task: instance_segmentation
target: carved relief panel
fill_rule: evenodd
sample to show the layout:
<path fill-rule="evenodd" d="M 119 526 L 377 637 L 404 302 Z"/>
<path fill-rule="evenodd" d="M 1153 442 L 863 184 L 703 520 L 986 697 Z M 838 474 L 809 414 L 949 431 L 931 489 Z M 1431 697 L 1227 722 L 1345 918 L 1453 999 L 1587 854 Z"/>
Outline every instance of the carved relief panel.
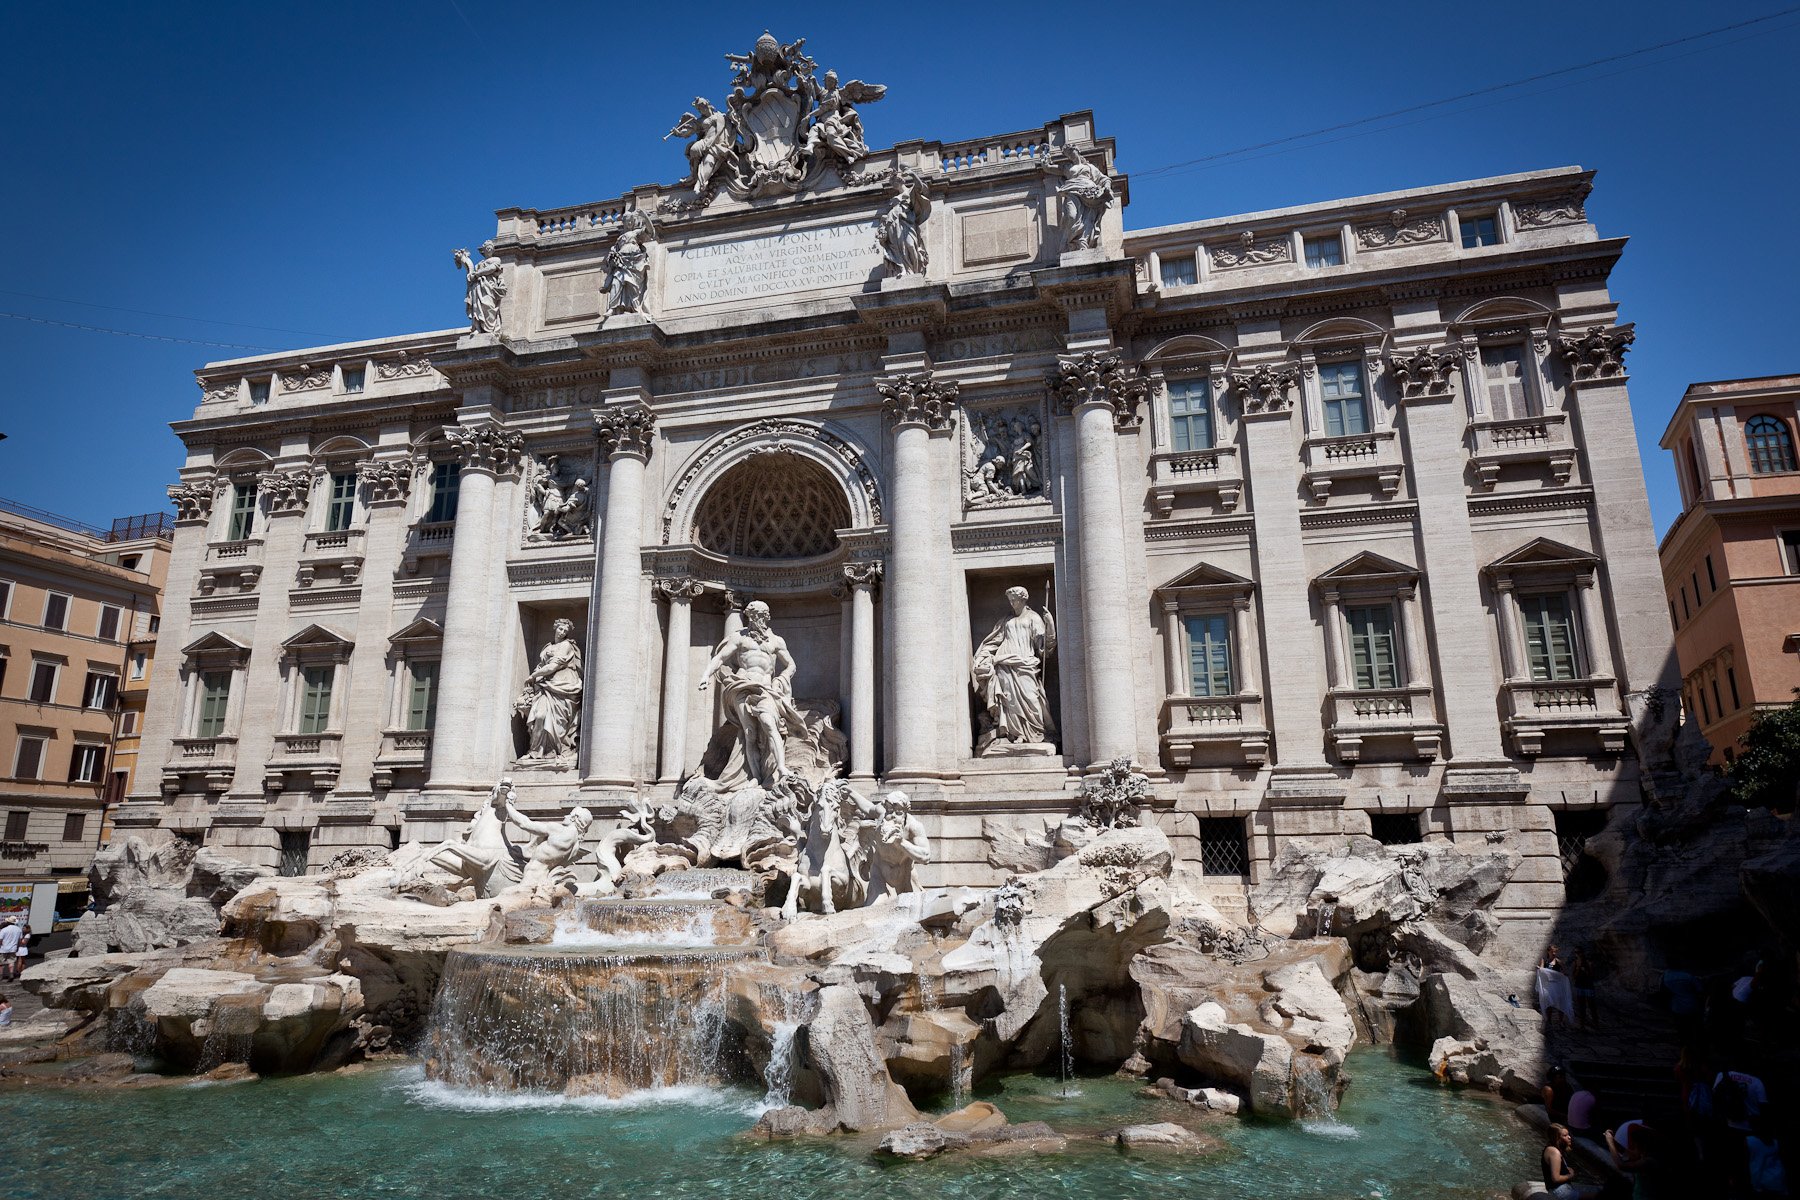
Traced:
<path fill-rule="evenodd" d="M 594 464 L 592 456 L 547 454 L 532 456 L 527 473 L 523 536 L 523 544 L 528 545 L 574 541 L 591 537 L 592 488 L 594 481 Z"/>
<path fill-rule="evenodd" d="M 980 406 L 966 405 L 962 432 L 962 483 L 965 510 L 1045 502 L 1050 498 L 1049 444 L 1041 402 L 1005 402 Z"/>

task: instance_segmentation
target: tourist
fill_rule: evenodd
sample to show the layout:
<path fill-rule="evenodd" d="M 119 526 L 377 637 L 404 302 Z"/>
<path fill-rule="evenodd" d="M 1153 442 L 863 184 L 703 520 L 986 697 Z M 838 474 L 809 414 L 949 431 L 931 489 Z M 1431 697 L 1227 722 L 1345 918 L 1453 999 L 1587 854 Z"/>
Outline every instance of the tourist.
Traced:
<path fill-rule="evenodd" d="M 13 1015 L 13 1007 L 5 997 L 0 996 L 0 1027 L 6 1027 L 12 1025 Z"/>
<path fill-rule="evenodd" d="M 1785 1176 L 1785 1168 L 1779 1141 L 1770 1129 L 1766 1119 L 1760 1116 L 1751 1122 L 1751 1130 L 1745 1142 L 1747 1154 L 1747 1176 L 1752 1195 L 1756 1197 L 1786 1197 L 1790 1195 Z"/>
<path fill-rule="evenodd" d="M 1594 969 L 1588 960 L 1584 950 L 1577 949 L 1571 959 L 1568 972 L 1572 988 L 1576 1028 L 1588 1029 L 1597 1026 L 1597 1012 Z"/>
<path fill-rule="evenodd" d="M 1714 1115 L 1728 1129 L 1739 1135 L 1747 1135 L 1753 1123 L 1760 1117 L 1767 1102 L 1766 1087 L 1761 1079 L 1747 1072 L 1732 1070 L 1719 1072 L 1712 1082 L 1712 1102 Z"/>
<path fill-rule="evenodd" d="M 1640 1119 L 1625 1121 L 1615 1130 L 1606 1131 L 1604 1135 L 1606 1145 L 1615 1167 L 1635 1179 L 1650 1162 L 1654 1131 L 1646 1122 Z"/>
<path fill-rule="evenodd" d="M 1563 966 L 1559 950 L 1555 944 L 1550 944 L 1546 948 L 1538 965 L 1542 969 L 1551 970 L 1560 972 Z"/>
<path fill-rule="evenodd" d="M 10 917 L 0 928 L 0 981 L 12 981 L 16 979 L 24 963 L 18 956 L 22 943 L 23 932 L 16 917 Z"/>
<path fill-rule="evenodd" d="M 27 966 L 31 936 L 28 925 L 22 918 L 20 924 L 20 937 L 15 956 L 15 967 L 12 977 L 15 981 L 21 977 Z"/>
<path fill-rule="evenodd" d="M 1600 1187 L 1579 1184 L 1570 1157 L 1573 1147 L 1573 1140 L 1570 1130 L 1563 1125 L 1552 1123 L 1549 1132 L 1549 1140 L 1541 1155 L 1541 1169 L 1544 1186 L 1554 1200 L 1592 1200 L 1601 1194 Z"/>
<path fill-rule="evenodd" d="M 1575 1090 L 1564 1068 L 1559 1065 L 1551 1069 L 1541 1090 L 1542 1102 L 1552 1124 L 1566 1122 L 1568 1118 L 1570 1100 Z"/>
<path fill-rule="evenodd" d="M 1591 1135 L 1596 1125 L 1595 1115 L 1598 1104 L 1598 1099 L 1594 1092 L 1581 1087 L 1572 1093 L 1568 1102 L 1566 1123 L 1574 1134 Z"/>

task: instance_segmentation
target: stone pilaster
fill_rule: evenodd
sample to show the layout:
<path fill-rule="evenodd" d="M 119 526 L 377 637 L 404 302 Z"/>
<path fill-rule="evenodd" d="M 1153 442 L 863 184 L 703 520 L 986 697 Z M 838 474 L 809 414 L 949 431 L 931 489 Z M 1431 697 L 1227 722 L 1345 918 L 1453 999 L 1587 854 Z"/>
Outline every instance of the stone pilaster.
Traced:
<path fill-rule="evenodd" d="M 1419 514 L 1421 569 L 1424 580 L 1424 606 L 1429 620 L 1430 646 L 1408 636 L 1409 683 L 1434 677 L 1438 712 L 1448 728 L 1449 766 L 1493 764 L 1506 759 L 1497 698 L 1505 671 L 1494 664 L 1490 620 L 1480 594 L 1480 569 L 1467 502 L 1465 431 L 1452 381 L 1457 377 L 1456 358 L 1449 353 L 1421 348 L 1389 360 L 1403 415 L 1399 426 Z"/>
<path fill-rule="evenodd" d="M 1088 703 L 1089 755 L 1096 762 L 1137 758 L 1135 690 L 1122 495 L 1115 430 L 1137 424 L 1149 384 L 1136 369 L 1114 353 L 1089 352 L 1062 356 L 1048 383 L 1053 399 L 1075 418 L 1079 575 L 1082 603 L 1082 642 Z"/>
<path fill-rule="evenodd" d="M 284 706 L 281 644 L 289 634 L 289 593 L 295 583 L 295 572 L 304 543 L 306 507 L 312 478 L 309 471 L 293 469 L 263 473 L 257 479 L 262 565 L 257 584 L 259 598 L 250 643 L 254 649 L 244 668 L 242 705 L 238 710 L 238 747 L 232 794 L 244 798 L 264 798 L 265 765 L 275 754 L 275 734 L 284 731 L 288 715 Z"/>
<path fill-rule="evenodd" d="M 584 784 L 594 787 L 635 789 L 638 783 L 637 742 L 639 705 L 618 700 L 634 694 L 641 672 L 641 625 L 643 582 L 641 576 L 641 532 L 646 471 L 654 440 L 654 415 L 639 395 L 596 411 L 594 418 L 603 448 L 608 452 L 606 510 L 599 551 L 597 613 L 588 661 L 598 662 L 603 647 L 610 697 L 594 686 L 585 707 L 587 764 Z"/>
<path fill-rule="evenodd" d="M 850 708 L 847 731 L 850 743 L 850 775 L 852 779 L 872 780 L 874 776 L 876 727 L 875 716 L 875 679 L 874 592 L 882 576 L 882 564 L 878 562 L 855 562 L 844 565 L 845 579 L 851 591 Z"/>
<path fill-rule="evenodd" d="M 401 446 L 384 459 L 358 464 L 366 517 L 363 552 L 365 564 L 376 565 L 360 572 L 356 640 L 348 665 L 348 687 L 338 791 L 339 795 L 372 795 L 374 762 L 382 744 L 383 733 L 394 721 L 394 690 L 388 664 L 389 644 L 387 635 L 393 632 L 394 571 L 384 565 L 399 562 L 407 537 L 407 500 L 415 467 Z"/>
<path fill-rule="evenodd" d="M 937 506 L 931 490 L 931 436 L 954 429 L 959 386 L 936 381 L 929 371 L 880 377 L 875 382 L 893 429 L 890 517 L 891 543 L 887 580 L 893 693 L 891 779 L 933 777 L 940 771 L 934 655 L 918 652 L 917 646 L 938 643 L 946 607 L 941 596 L 945 578 L 937 551 L 938 533 L 930 517 Z"/>
<path fill-rule="evenodd" d="M 432 748 L 429 790 L 477 792 L 492 784 L 484 777 L 490 766 L 483 751 L 490 741 L 482 719 L 485 693 L 496 685 L 489 664 L 496 637 L 491 625 L 489 574 L 501 556 L 495 533 L 502 526 L 494 509 L 497 479 L 516 470 L 524 437 L 488 419 L 446 429 L 445 436 L 461 460 L 459 489 L 449 573 L 439 694 Z"/>
<path fill-rule="evenodd" d="M 692 602 L 705 590 L 697 580 L 664 577 L 653 582 L 653 591 L 666 603 L 668 615 L 664 654 L 662 692 L 663 704 L 660 737 L 659 782 L 675 782 L 685 767 L 688 714 L 692 700 L 689 676 Z"/>

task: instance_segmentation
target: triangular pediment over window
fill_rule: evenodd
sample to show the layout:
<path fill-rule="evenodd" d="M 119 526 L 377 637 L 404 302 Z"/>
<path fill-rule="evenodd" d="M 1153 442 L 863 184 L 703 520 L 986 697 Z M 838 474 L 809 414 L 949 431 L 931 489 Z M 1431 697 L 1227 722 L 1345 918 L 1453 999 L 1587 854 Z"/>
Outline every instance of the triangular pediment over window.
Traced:
<path fill-rule="evenodd" d="M 251 648 L 246 644 L 220 632 L 214 631 L 205 634 L 183 648 L 182 654 L 190 656 L 205 653 L 235 653 L 247 656 Z"/>
<path fill-rule="evenodd" d="M 442 625 L 430 618 L 418 618 L 389 637 L 390 646 L 400 650 L 419 649 L 429 646 L 435 647 L 441 644 L 443 633 Z"/>
<path fill-rule="evenodd" d="M 1546 538 L 1537 538 L 1495 561 L 1488 569 L 1493 573 L 1502 574 L 1528 570 L 1555 570 L 1584 571 L 1593 569 L 1599 561 L 1595 555 Z"/>
<path fill-rule="evenodd" d="M 312 624 L 282 642 L 283 650 L 293 650 L 332 646 L 348 647 L 353 644 L 350 639 L 338 632 L 324 625 Z"/>
<path fill-rule="evenodd" d="M 1155 590 L 1156 596 L 1167 601 L 1201 596 L 1248 595 L 1255 587 L 1251 580 L 1209 563 L 1202 562 L 1187 569 Z"/>
<path fill-rule="evenodd" d="M 1366 550 L 1328 570 L 1318 577 L 1318 583 L 1324 585 L 1394 583 L 1415 582 L 1419 577 L 1418 569 Z"/>

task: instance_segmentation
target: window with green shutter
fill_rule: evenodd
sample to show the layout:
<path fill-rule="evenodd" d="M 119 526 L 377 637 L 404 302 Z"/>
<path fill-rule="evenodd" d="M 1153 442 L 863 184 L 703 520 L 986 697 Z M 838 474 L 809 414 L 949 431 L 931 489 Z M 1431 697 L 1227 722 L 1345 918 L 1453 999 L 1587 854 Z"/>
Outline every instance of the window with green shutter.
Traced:
<path fill-rule="evenodd" d="M 1393 608 L 1389 605 L 1346 607 L 1344 614 L 1348 630 L 1353 687 L 1358 690 L 1391 689 L 1400 686 Z"/>
<path fill-rule="evenodd" d="M 334 664 L 315 664 L 302 667 L 300 718 L 297 733 L 313 734 L 325 732 L 329 724 L 333 677 L 335 669 Z"/>
<path fill-rule="evenodd" d="M 338 532 L 350 529 L 354 513 L 356 481 L 354 473 L 344 472 L 330 475 L 330 496 L 326 517 L 326 531 Z"/>
<path fill-rule="evenodd" d="M 453 520 L 456 514 L 460 482 L 460 464 L 455 462 L 441 462 L 434 465 L 431 480 L 432 491 L 430 503 L 425 520 L 430 523 L 439 523 Z"/>
<path fill-rule="evenodd" d="M 1188 642 L 1191 694 L 1197 697 L 1216 697 L 1234 694 L 1229 618 L 1225 613 L 1185 617 Z"/>
<path fill-rule="evenodd" d="M 1369 415 L 1361 363 L 1322 364 L 1319 369 L 1323 413 L 1327 435 L 1333 437 L 1367 433 L 1369 429 Z"/>
<path fill-rule="evenodd" d="M 253 532 L 257 500 L 257 486 L 253 483 L 235 485 L 229 528 L 229 540 L 240 541 L 249 538 Z"/>
<path fill-rule="evenodd" d="M 202 692 L 197 736 L 204 738 L 218 737 L 223 735 L 230 692 L 231 673 L 227 671 L 205 672 L 202 678 Z"/>
<path fill-rule="evenodd" d="M 1580 676 L 1577 658 L 1575 636 L 1567 593 L 1552 593 L 1518 597 L 1524 626 L 1527 656 L 1532 680 L 1540 682 L 1576 679 Z"/>
<path fill-rule="evenodd" d="M 1169 382 L 1168 387 L 1168 398 L 1172 445 L 1175 451 L 1209 450 L 1214 444 L 1210 382 L 1204 378 Z"/>
<path fill-rule="evenodd" d="M 434 725 L 439 662 L 426 660 L 411 662 L 407 726 L 408 730 L 421 731 L 431 729 Z"/>

